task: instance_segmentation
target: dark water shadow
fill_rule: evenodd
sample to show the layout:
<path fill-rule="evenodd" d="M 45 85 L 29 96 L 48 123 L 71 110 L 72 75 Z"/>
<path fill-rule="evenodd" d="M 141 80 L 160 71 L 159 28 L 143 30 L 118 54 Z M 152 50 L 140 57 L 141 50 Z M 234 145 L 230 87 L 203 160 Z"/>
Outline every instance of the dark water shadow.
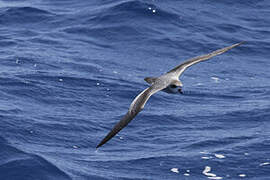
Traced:
<path fill-rule="evenodd" d="M 49 180 L 47 179 L 54 180 L 72 180 L 69 176 L 54 165 L 43 158 L 37 155 L 32 154 L 24 152 L 10 145 L 4 138 L 0 137 L 0 174 L 0 179 L 13 180 Z"/>
<path fill-rule="evenodd" d="M 242 98 L 244 97 L 236 95 L 232 95 L 217 93 L 206 92 L 200 91 L 183 91 L 183 95 L 182 93 L 181 95 L 189 97 L 200 97 L 209 98 L 224 99 L 229 99 Z"/>

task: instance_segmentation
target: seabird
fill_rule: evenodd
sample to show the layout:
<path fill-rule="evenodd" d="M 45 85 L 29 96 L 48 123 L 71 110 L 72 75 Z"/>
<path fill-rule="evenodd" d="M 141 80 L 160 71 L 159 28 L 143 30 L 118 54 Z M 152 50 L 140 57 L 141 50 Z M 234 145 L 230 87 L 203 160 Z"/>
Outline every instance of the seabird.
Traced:
<path fill-rule="evenodd" d="M 146 77 L 144 80 L 151 85 L 150 86 L 144 90 L 137 96 L 136 97 L 131 104 L 128 111 L 125 115 L 113 128 L 102 141 L 98 144 L 96 148 L 98 148 L 104 144 L 108 141 L 113 137 L 121 130 L 143 109 L 150 96 L 156 93 L 157 92 L 162 90 L 168 93 L 182 93 L 182 87 L 183 85 L 179 78 L 184 71 L 189 67 L 195 64 L 209 59 L 217 55 L 219 55 L 233 48 L 242 44 L 244 42 L 239 42 L 241 43 L 234 44 L 228 47 L 222 48 L 205 55 L 204 55 L 189 59 L 183 63 L 177 66 L 168 72 L 158 77 Z"/>

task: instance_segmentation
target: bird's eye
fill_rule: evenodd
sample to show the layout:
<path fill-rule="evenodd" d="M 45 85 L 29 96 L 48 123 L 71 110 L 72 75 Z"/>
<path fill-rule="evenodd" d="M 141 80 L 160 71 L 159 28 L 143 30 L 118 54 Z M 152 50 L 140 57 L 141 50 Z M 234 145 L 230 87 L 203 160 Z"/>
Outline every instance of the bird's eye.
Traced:
<path fill-rule="evenodd" d="M 174 85 L 170 85 L 171 88 L 176 88 L 178 86 Z"/>

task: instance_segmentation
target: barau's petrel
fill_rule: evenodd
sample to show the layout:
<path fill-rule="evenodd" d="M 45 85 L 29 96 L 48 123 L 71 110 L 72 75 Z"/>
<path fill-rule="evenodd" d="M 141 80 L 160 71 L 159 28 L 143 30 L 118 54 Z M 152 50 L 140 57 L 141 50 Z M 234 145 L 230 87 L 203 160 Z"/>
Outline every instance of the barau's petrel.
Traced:
<path fill-rule="evenodd" d="M 209 59 L 215 56 L 223 53 L 243 43 L 244 42 L 241 42 L 228 47 L 223 48 L 212 52 L 208 54 L 200 56 L 190 59 L 179 65 L 165 74 L 164 74 L 159 77 L 146 77 L 144 80 L 151 85 L 143 91 L 135 98 L 131 104 L 127 113 L 126 114 L 113 128 L 102 141 L 98 144 L 96 148 L 100 147 L 112 138 L 130 122 L 144 107 L 144 106 L 150 97 L 152 95 L 157 92 L 162 90 L 168 93 L 182 93 L 182 88 L 183 84 L 182 83 L 179 79 L 180 75 L 189 67 L 195 64 Z"/>

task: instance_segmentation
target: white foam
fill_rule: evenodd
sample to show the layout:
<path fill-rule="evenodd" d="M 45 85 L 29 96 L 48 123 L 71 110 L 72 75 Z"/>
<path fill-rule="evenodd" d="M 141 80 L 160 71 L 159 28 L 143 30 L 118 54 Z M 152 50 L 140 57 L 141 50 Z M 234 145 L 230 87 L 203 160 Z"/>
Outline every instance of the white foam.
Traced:
<path fill-rule="evenodd" d="M 211 168 L 210 166 L 205 166 L 205 168 L 202 173 L 207 176 L 208 176 L 209 179 L 215 179 L 219 180 L 220 179 L 224 179 L 221 177 L 215 175 L 217 174 L 211 173 L 210 174 Z"/>
<path fill-rule="evenodd" d="M 213 179 L 217 180 L 224 179 L 221 177 L 215 176 L 217 177 L 208 177 L 208 179 Z"/>
<path fill-rule="evenodd" d="M 206 176 L 215 177 L 216 177 L 216 174 L 212 173 L 205 173 Z"/>
<path fill-rule="evenodd" d="M 210 153 L 206 151 L 202 151 L 199 153 L 204 154 L 208 154 Z"/>
<path fill-rule="evenodd" d="M 205 168 L 203 172 L 202 173 L 207 176 L 216 177 L 216 174 L 212 173 L 208 173 L 211 171 L 211 167 L 209 166 L 205 166 Z"/>
<path fill-rule="evenodd" d="M 211 79 L 215 81 L 217 84 L 219 82 L 219 78 L 217 77 L 211 77 Z"/>
<path fill-rule="evenodd" d="M 211 167 L 209 166 L 205 166 L 205 168 L 203 172 L 203 173 L 207 173 L 207 172 L 211 171 Z"/>
<path fill-rule="evenodd" d="M 246 177 L 246 174 L 239 174 L 239 177 Z"/>
<path fill-rule="evenodd" d="M 216 157 L 220 159 L 226 158 L 225 157 L 225 156 L 221 154 L 214 154 L 215 156 Z"/>
<path fill-rule="evenodd" d="M 265 163 L 261 163 L 260 166 L 262 166 L 269 165 L 270 163 L 270 162 L 263 162 Z"/>
<path fill-rule="evenodd" d="M 179 173 L 179 172 L 178 168 L 172 168 L 171 171 L 175 173 Z"/>
<path fill-rule="evenodd" d="M 186 173 L 182 174 L 185 176 L 190 176 L 190 170 L 186 170 Z"/>
<path fill-rule="evenodd" d="M 207 160 L 212 158 L 210 157 L 204 156 L 200 158 L 204 159 L 208 159 Z"/>

